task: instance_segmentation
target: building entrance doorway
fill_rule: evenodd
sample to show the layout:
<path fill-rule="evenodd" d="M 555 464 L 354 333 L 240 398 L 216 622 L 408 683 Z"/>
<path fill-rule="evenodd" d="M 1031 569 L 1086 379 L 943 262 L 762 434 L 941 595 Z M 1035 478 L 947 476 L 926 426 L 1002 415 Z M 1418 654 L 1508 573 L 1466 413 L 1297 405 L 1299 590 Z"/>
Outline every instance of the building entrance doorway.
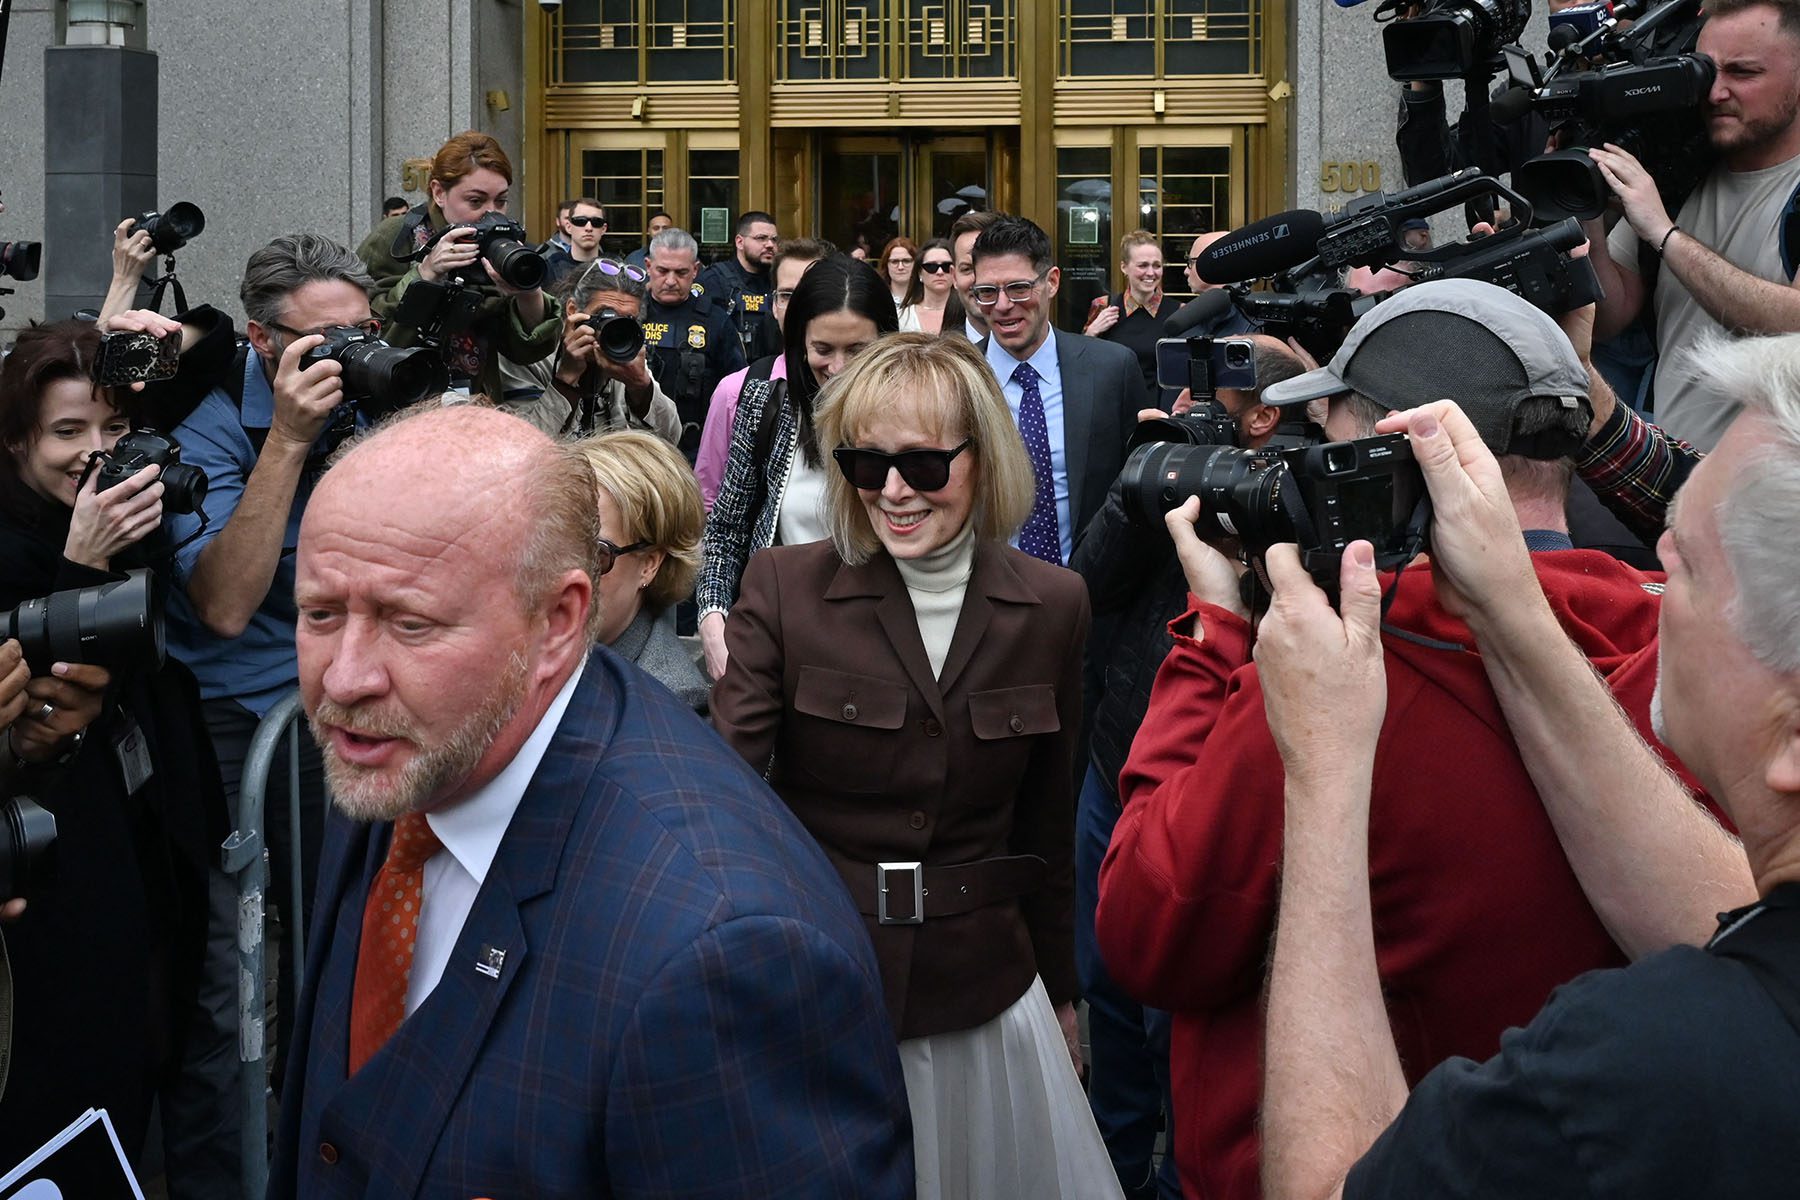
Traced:
<path fill-rule="evenodd" d="M 819 147 L 818 191 L 815 206 L 819 233 L 847 251 L 860 243 L 874 262 L 889 239 L 903 234 L 921 245 L 933 238 L 947 236 L 950 225 L 964 212 L 992 207 L 994 181 L 989 139 L 982 136 L 921 134 L 894 136 L 821 135 Z"/>

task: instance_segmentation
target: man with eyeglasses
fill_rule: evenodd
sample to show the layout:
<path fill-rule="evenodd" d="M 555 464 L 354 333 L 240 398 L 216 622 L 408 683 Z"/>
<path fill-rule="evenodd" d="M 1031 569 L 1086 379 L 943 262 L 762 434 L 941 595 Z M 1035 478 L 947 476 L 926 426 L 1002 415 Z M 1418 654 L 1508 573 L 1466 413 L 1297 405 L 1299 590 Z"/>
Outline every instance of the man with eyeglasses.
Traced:
<path fill-rule="evenodd" d="M 167 602 L 168 649 L 194 672 L 230 810 L 235 811 L 249 743 L 263 715 L 298 685 L 293 553 L 302 516 L 329 454 L 353 423 L 332 420 L 344 397 L 341 365 L 331 360 L 305 365 L 302 358 L 334 327 L 377 329 L 368 298 L 374 282 L 355 253 L 321 236 L 284 235 L 250 255 L 240 289 L 249 342 L 221 385 L 205 396 L 174 432 L 184 463 L 204 471 L 209 485 L 202 514 L 169 514 L 165 528 L 176 549 Z M 209 932 L 196 1022 L 189 1031 L 182 1081 L 162 1116 L 174 1142 L 192 1152 L 181 1173 L 188 1195 L 235 1195 L 238 1183 L 236 887 L 221 870 L 209 877 Z M 324 789 L 318 751 L 302 723 L 299 728 L 302 913 L 283 913 L 288 921 L 309 919 L 323 817 Z M 266 825 L 273 877 L 269 894 L 278 905 L 291 895 L 287 771 L 270 773 Z M 279 969 L 286 979 L 298 968 L 283 937 Z M 283 1006 L 276 1044 L 285 1047 L 291 1014 Z"/>
<path fill-rule="evenodd" d="M 984 352 L 1018 423 L 1037 481 L 1032 511 L 1016 543 L 1025 552 L 1062 566 L 1068 564 L 1078 534 L 1086 528 L 1124 462 L 1127 440 L 1146 401 L 1143 377 L 1135 355 L 1122 345 L 1053 329 L 1049 317 L 1060 282 L 1048 235 L 1031 220 L 1005 216 L 977 234 L 971 248 L 974 281 L 967 296 L 989 326 Z"/>
<path fill-rule="evenodd" d="M 555 292 L 568 278 L 599 258 L 603 236 L 609 226 L 603 206 L 592 198 L 583 197 L 571 201 L 569 214 L 563 223 L 568 232 L 569 242 L 567 248 L 556 246 L 546 251 L 546 273 L 543 287 L 546 291 Z"/>
<path fill-rule="evenodd" d="M 1195 297 L 1170 316 L 1164 325 L 1163 337 L 1211 337 L 1217 339 L 1247 335 L 1260 328 L 1237 310 L 1230 300 L 1230 293 L 1224 288 L 1201 279 L 1197 271 L 1198 261 L 1207 248 L 1225 236 L 1228 230 L 1199 234 L 1190 245 L 1184 271 L 1186 280 Z M 1173 397 L 1165 394 L 1163 399 L 1168 400 Z"/>
<path fill-rule="evenodd" d="M 725 376 L 745 366 L 742 343 L 728 311 L 696 285 L 698 246 L 691 234 L 678 228 L 669 228 L 652 239 L 648 259 L 648 298 L 642 309 L 651 373 L 675 402 L 683 424 L 679 447 L 690 463 L 694 462 L 711 395 Z"/>

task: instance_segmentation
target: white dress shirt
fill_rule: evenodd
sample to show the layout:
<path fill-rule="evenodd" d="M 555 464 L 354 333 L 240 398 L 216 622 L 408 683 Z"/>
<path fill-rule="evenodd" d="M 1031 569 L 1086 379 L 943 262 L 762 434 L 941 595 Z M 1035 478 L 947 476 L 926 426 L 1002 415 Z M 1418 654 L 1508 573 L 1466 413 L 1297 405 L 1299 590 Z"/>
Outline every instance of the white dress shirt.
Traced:
<path fill-rule="evenodd" d="M 565 683 L 514 758 L 493 780 L 462 801 L 426 815 L 428 825 L 444 846 L 424 866 L 420 916 L 404 1011 L 409 1018 L 438 984 L 512 818 L 563 717 L 585 668 L 585 660 Z"/>
<path fill-rule="evenodd" d="M 1055 331 L 1047 328 L 1043 344 L 1026 360 L 1039 376 L 1039 393 L 1043 408 L 1051 459 L 1062 561 L 1066 566 L 1072 555 L 1073 536 L 1070 480 L 1068 476 L 1064 426 L 1063 390 Z M 1011 377 L 1019 362 L 994 338 L 989 338 L 986 351 L 987 361 L 997 377 L 1016 425 L 1024 389 Z M 1016 535 L 1010 544 L 1019 545 Z"/>

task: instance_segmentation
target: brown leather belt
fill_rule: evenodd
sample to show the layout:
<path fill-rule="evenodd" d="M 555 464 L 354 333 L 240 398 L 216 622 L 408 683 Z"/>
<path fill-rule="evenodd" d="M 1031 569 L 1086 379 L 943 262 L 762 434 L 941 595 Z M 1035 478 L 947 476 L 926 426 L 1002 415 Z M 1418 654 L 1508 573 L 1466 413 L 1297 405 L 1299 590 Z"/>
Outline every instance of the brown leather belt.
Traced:
<path fill-rule="evenodd" d="M 837 863 L 858 910 L 884 925 L 919 924 L 927 919 L 955 915 L 1017 898 L 1042 886 L 1047 870 L 1047 861 L 1036 855 L 1016 855 L 945 866 L 924 866 L 917 862 L 860 863 L 841 860 Z"/>

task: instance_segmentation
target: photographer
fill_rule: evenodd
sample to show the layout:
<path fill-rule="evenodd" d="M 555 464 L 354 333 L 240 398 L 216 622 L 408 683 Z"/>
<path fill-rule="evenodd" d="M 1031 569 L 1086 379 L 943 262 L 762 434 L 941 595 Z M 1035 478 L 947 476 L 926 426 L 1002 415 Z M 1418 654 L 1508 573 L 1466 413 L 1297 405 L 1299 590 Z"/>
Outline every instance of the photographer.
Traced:
<path fill-rule="evenodd" d="M 169 603 L 169 646 L 199 680 L 205 725 L 215 749 L 228 801 L 235 812 L 248 745 L 264 713 L 298 684 L 293 553 L 301 519 L 330 452 L 364 418 L 345 403 L 344 367 L 334 359 L 304 363 L 307 352 L 326 343 L 325 330 L 374 325 L 368 297 L 372 282 L 356 255 L 326 238 L 298 233 L 280 237 L 249 256 L 240 290 L 249 345 L 229 380 L 208 394 L 175 433 L 185 461 L 203 470 L 209 481 L 204 527 L 198 514 L 169 517 L 169 533 L 178 544 Z M 205 1161 L 190 1170 L 197 1191 L 236 1186 L 237 1120 L 236 885 L 216 869 L 209 878 L 212 914 L 201 1004 L 209 1024 L 189 1035 L 189 1097 L 168 1121 Z M 302 724 L 300 796 L 303 902 L 309 911 L 325 807 L 322 771 L 316 746 Z M 272 898 L 291 896 L 287 772 L 274 771 L 269 781 L 266 828 L 271 855 Z M 286 938 L 280 942 L 282 976 L 296 969 Z M 280 1046 L 292 1014 L 282 1007 L 277 1041 Z"/>
<path fill-rule="evenodd" d="M 1463 617 L 1584 890 L 1637 961 L 1628 970 L 1591 973 L 1563 988 L 1487 1062 L 1449 1061 L 1407 1090 L 1372 960 L 1372 830 L 1371 761 L 1384 705 L 1373 572 L 1346 567 L 1341 620 L 1291 567 L 1275 561 L 1277 599 L 1257 653 L 1288 778 L 1278 941 L 1270 976 L 1264 1123 L 1270 1200 L 1329 1195 L 1535 1197 L 1558 1195 L 1704 1198 L 1785 1195 L 1799 1165 L 1789 1132 L 1800 1112 L 1793 1081 L 1800 1065 L 1795 996 L 1800 993 L 1800 880 L 1794 867 L 1800 781 L 1793 717 L 1800 691 L 1791 627 L 1800 439 L 1800 337 L 1707 341 L 1694 368 L 1718 391 L 1744 398 L 1745 409 L 1691 480 L 1660 547 L 1671 568 L 1659 642 L 1645 650 L 1660 674 L 1656 727 L 1715 792 L 1743 836 L 1741 844 L 1690 799 L 1600 687 L 1523 560 L 1498 469 L 1461 410 L 1445 401 L 1387 419 L 1384 428 L 1406 431 L 1439 512 L 1432 545 L 1439 589 Z M 1351 716 L 1321 738 L 1320 708 Z"/>
<path fill-rule="evenodd" d="M 564 339 L 555 354 L 527 367 L 502 362 L 505 393 L 498 406 L 519 416 L 553 437 L 585 436 L 624 429 L 649 430 L 673 445 L 679 441 L 681 422 L 673 401 L 665 394 L 648 368 L 641 325 L 636 324 L 648 278 L 644 271 L 607 257 L 590 263 L 570 281 L 563 301 Z M 601 322 L 624 321 L 636 328 L 636 354 L 621 362 L 603 349 L 599 335 Z"/>
<path fill-rule="evenodd" d="M 1108 969 L 1129 993 L 1173 1011 L 1173 1100 L 1182 1117 L 1176 1155 L 1190 1189 L 1226 1198 L 1256 1195 L 1261 983 L 1274 921 L 1283 830 L 1280 759 L 1264 715 L 1248 622 L 1228 559 L 1198 542 L 1192 527 L 1199 507 L 1193 500 L 1168 516 L 1196 598 L 1181 620 L 1119 787 L 1125 803 L 1102 874 L 1096 934 Z M 1368 845 L 1379 928 L 1378 965 L 1411 1078 L 1450 1055 L 1491 1055 L 1504 1028 L 1528 1019 L 1552 988 L 1593 967 L 1621 964 L 1625 956 L 1583 894 L 1503 721 L 1465 625 L 1439 597 L 1425 563 L 1383 580 L 1391 694 L 1374 784 L 1380 819 Z M 1571 548 L 1563 517 L 1573 454 L 1590 423 L 1586 372 L 1555 322 L 1514 295 L 1492 285 L 1452 279 L 1415 285 L 1363 315 L 1328 366 L 1265 390 L 1265 403 L 1326 402 L 1329 438 L 1368 434 L 1382 415 L 1453 388 L 1500 463 L 1532 565 L 1561 620 L 1618 701 L 1647 731 L 1654 673 L 1639 652 L 1655 638 L 1662 581 L 1599 553 Z M 1327 727 L 1360 719 L 1356 713 L 1315 715 Z"/>
<path fill-rule="evenodd" d="M 433 158 L 427 203 L 400 217 L 386 219 L 364 239 L 357 252 L 375 281 L 373 312 L 387 325 L 389 340 L 399 346 L 414 344 L 421 336 L 402 303 L 418 283 L 436 286 L 461 278 L 478 303 L 464 328 L 444 330 L 441 350 L 454 387 L 497 400 L 503 395 L 500 360 L 531 364 L 555 352 L 562 323 L 540 288 L 513 286 L 482 254 L 474 225 L 490 214 L 506 214 L 512 182 L 511 163 L 494 137 L 468 130 L 448 140 Z"/>
<path fill-rule="evenodd" d="M 1710 0 L 1696 49 L 1715 63 L 1717 74 L 1706 103 L 1708 136 L 1720 159 L 1671 220 L 1649 174 L 1635 157 L 1613 145 L 1589 151 L 1625 213 L 1608 238 L 1597 221 L 1586 225 L 1590 243 L 1609 252 L 1594 254 L 1595 268 L 1606 293 L 1597 311 L 1595 338 L 1609 339 L 1652 303 L 1659 360 L 1654 385 L 1658 423 L 1671 434 L 1704 450 L 1712 448 L 1738 411 L 1740 400 L 1710 388 L 1689 357 L 1678 353 L 1711 332 L 1764 333 L 1800 331 L 1800 293 L 1796 292 L 1795 222 L 1800 220 L 1800 56 L 1800 0 Z"/>
<path fill-rule="evenodd" d="M 218 772 L 200 729 L 199 698 L 191 673 L 173 659 L 109 672 L 98 665 L 30 661 L 24 711 L 5 723 L 10 792 L 31 794 L 57 818 L 56 869 L 6 936 L 16 989 L 11 1077 L 0 1105 L 0 1161 L 17 1162 L 89 1107 L 107 1107 L 129 1158 L 142 1152 L 152 1099 L 174 1081 L 182 1035 L 191 1016 L 205 930 L 205 874 L 210 851 L 225 833 Z M 0 373 L 0 613 L 43 596 L 122 581 L 130 568 L 162 568 L 169 548 L 159 533 L 166 485 L 154 464 L 102 489 L 98 466 L 129 428 L 140 394 L 97 386 L 92 377 L 103 330 L 92 323 L 69 321 L 25 330 Z M 182 337 L 182 326 L 154 313 L 128 311 L 105 324 L 166 337 Z"/>
<path fill-rule="evenodd" d="M 1093 937 L 1101 867 L 1120 809 L 1116 786 L 1133 738 L 1144 720 L 1157 670 L 1173 644 L 1168 623 L 1186 607 L 1187 585 L 1175 549 L 1163 531 L 1143 527 L 1128 517 L 1122 480 L 1116 480 L 1078 545 L 1069 565 L 1086 580 L 1095 617 L 1112 622 L 1112 635 L 1098 666 L 1106 685 L 1093 718 L 1089 755 L 1076 818 L 1076 960 L 1088 1012 L 1091 1051 L 1089 1099 L 1127 1197 L 1153 1194 L 1149 1163 L 1168 1084 L 1168 1021 L 1167 1014 L 1145 1010 L 1108 976 Z M 1281 410 L 1261 403 L 1261 389 L 1302 373 L 1308 366 L 1276 338 L 1257 334 L 1253 339 L 1257 390 L 1218 389 L 1215 402 L 1234 425 L 1235 444 L 1248 449 L 1266 445 L 1282 420 Z M 1177 1194 L 1173 1155 L 1167 1155 L 1162 1173 L 1163 1195 Z M 1183 389 L 1173 409 L 1180 416 L 1192 406 L 1191 393 Z M 1163 416 L 1158 410 L 1144 410 L 1139 419 Z"/>

